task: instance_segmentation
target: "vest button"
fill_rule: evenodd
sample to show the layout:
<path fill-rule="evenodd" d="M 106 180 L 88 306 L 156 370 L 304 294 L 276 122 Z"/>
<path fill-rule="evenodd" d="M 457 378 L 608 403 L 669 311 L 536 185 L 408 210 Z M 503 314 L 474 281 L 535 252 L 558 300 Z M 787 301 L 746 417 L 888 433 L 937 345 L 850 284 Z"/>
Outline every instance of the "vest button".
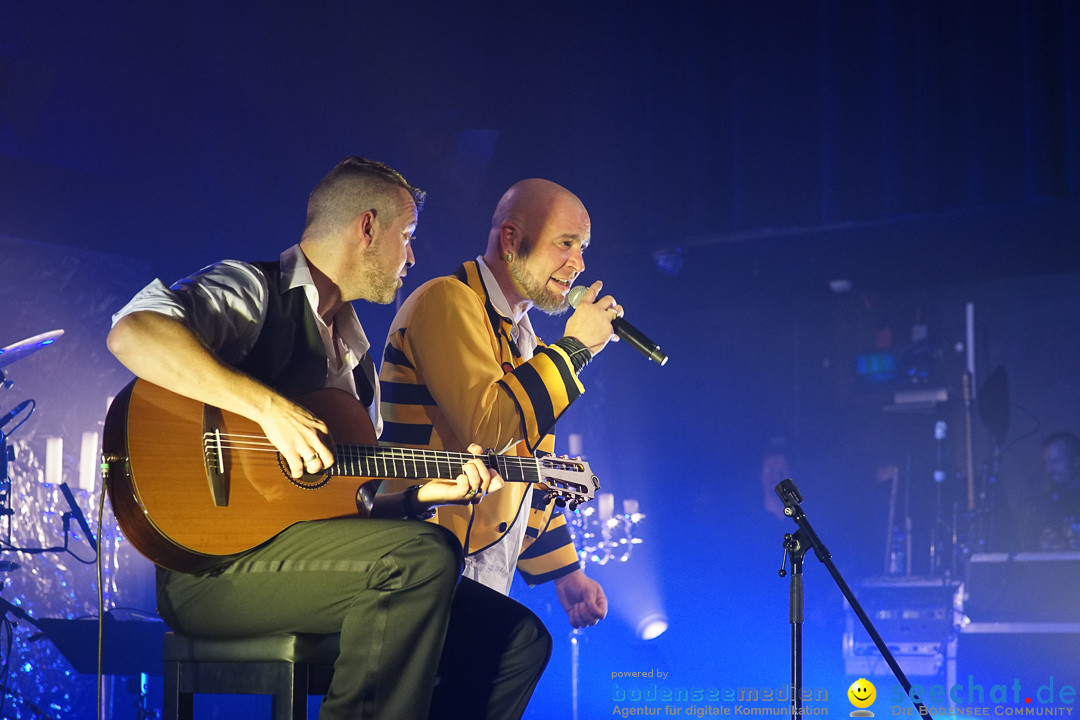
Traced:
<path fill-rule="evenodd" d="M 501 522 L 498 527 L 498 531 L 501 533 L 505 533 L 506 532 L 508 528 L 508 524 L 505 522 Z"/>

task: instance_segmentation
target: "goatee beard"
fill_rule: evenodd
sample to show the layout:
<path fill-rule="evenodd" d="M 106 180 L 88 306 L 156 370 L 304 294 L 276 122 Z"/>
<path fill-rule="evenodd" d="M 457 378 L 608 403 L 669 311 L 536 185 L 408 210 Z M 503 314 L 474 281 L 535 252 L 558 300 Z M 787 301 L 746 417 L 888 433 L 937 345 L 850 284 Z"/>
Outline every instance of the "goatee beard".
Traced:
<path fill-rule="evenodd" d="M 542 285 L 537 285 L 524 271 L 518 263 L 510 266 L 511 275 L 518 287 L 520 294 L 531 302 L 539 310 L 551 316 L 556 316 L 564 313 L 570 308 L 569 303 L 565 297 L 551 292 Z"/>

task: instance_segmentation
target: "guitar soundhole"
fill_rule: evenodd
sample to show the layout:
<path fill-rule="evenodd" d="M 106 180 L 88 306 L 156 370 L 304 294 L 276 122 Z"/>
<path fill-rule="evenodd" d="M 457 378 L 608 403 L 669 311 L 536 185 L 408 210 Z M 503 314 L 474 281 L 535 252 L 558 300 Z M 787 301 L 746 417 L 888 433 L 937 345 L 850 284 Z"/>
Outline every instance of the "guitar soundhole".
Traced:
<path fill-rule="evenodd" d="M 301 489 L 312 490 L 320 488 L 327 484 L 332 476 L 329 469 L 324 470 L 320 475 L 310 474 L 305 472 L 300 478 L 293 478 L 290 473 L 287 465 L 280 453 L 277 454 L 279 467 L 284 475 L 288 478 L 290 482 Z"/>

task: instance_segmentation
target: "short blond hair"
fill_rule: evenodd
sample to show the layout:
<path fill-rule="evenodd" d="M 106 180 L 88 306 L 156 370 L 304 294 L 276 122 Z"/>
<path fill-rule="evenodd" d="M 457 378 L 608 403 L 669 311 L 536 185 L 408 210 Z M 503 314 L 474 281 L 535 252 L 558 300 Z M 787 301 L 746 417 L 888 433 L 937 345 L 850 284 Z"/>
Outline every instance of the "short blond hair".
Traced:
<path fill-rule="evenodd" d="M 408 182 L 401 174 L 383 163 L 356 156 L 350 156 L 338 163 L 315 187 L 309 196 L 305 226 L 305 233 L 312 231 L 319 233 L 330 232 L 343 228 L 365 212 L 374 210 L 377 221 L 381 224 L 388 222 L 401 211 L 399 207 L 399 188 L 407 191 L 418 212 L 422 207 L 426 198 L 426 193 Z"/>

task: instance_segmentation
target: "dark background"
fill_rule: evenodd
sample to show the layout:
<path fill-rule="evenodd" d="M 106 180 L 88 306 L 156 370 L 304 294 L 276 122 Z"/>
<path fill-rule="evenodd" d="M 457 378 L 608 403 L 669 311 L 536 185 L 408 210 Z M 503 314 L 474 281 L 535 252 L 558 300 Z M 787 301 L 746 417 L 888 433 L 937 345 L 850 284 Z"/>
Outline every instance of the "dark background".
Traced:
<path fill-rule="evenodd" d="M 889 468 L 897 468 L 901 515 L 911 515 L 911 574 L 940 578 L 974 551 L 1014 548 L 1009 498 L 1038 473 L 1041 435 L 1080 426 L 1080 5 L 1072 2 L 841 2 L 253 3 L 1 2 L 0 16 L 0 347 L 54 328 L 66 331 L 56 344 L 4 369 L 15 386 L 0 393 L 0 410 L 33 396 L 38 408 L 16 437 L 26 444 L 12 498 L 36 499 L 38 477 L 28 458 L 51 436 L 62 436 L 73 473 L 82 432 L 98 432 L 106 401 L 128 377 L 102 347 L 111 313 L 153 276 L 169 282 L 221 257 L 267 259 L 299 238 L 308 190 L 345 154 L 385 160 L 428 192 L 406 290 L 481 252 L 496 199 L 515 180 L 539 175 L 570 187 L 590 210 L 594 236 L 584 280 L 600 279 L 672 359 L 660 369 L 624 346 L 611 345 L 584 373 L 587 392 L 560 424 L 560 452 L 575 432 L 606 491 L 642 502 L 641 543 L 628 563 L 588 568 L 608 588 L 613 612 L 580 642 L 578 702 L 584 717 L 610 717 L 618 691 L 612 673 L 663 668 L 669 687 L 782 687 L 789 677 L 787 582 L 778 578 L 782 535 L 795 527 L 770 513 L 766 460 L 781 458 L 806 497 L 805 510 L 851 583 L 885 571 Z M 807 561 L 807 685 L 828 688 L 835 713 L 849 711 L 841 643 L 845 620 L 841 596 L 816 559 Z M 94 612 L 94 581 L 51 559 L 20 556 L 3 592 L 55 617 Z M 550 588 L 515 588 L 514 594 L 546 616 L 557 651 L 530 710 L 531 718 L 568 717 L 571 699 L 569 630 Z M 7 711 L 34 718 L 29 702 L 60 718 L 87 707 L 45 686 L 40 666 L 64 663 L 16 643 L 40 668 L 15 670 Z M 145 565 L 117 550 L 113 603 L 152 610 Z M 968 413 L 963 399 L 968 307 L 974 315 L 975 399 Z M 635 638 L 636 622 L 653 609 L 667 614 L 671 629 L 651 643 Z M 896 361 L 895 377 L 872 379 L 858 372 L 858 357 L 876 352 Z M 943 390 L 949 399 L 926 407 L 896 406 L 896 390 Z M 371 337 L 379 343 L 394 307 L 357 307 Z M 929 562 L 931 536 L 956 529 L 961 539 L 938 568 Z M 979 403 L 984 383 L 999 368 L 1008 390 Z M 986 498 L 977 518 L 967 514 L 968 479 Z M 1053 675 L 1080 682 L 1078 663 L 1062 658 Z M 16 517 L 56 528 L 45 508 Z M 542 336 L 557 338 L 563 321 L 540 319 Z M 51 583 L 62 583 L 66 593 L 34 598 Z M 971 427 L 973 464 L 966 464 L 966 428 Z M 89 513 L 99 493 L 79 494 Z M 939 420 L 948 428 L 940 445 L 933 436 Z M 121 683 L 115 707 L 128 703 Z"/>

